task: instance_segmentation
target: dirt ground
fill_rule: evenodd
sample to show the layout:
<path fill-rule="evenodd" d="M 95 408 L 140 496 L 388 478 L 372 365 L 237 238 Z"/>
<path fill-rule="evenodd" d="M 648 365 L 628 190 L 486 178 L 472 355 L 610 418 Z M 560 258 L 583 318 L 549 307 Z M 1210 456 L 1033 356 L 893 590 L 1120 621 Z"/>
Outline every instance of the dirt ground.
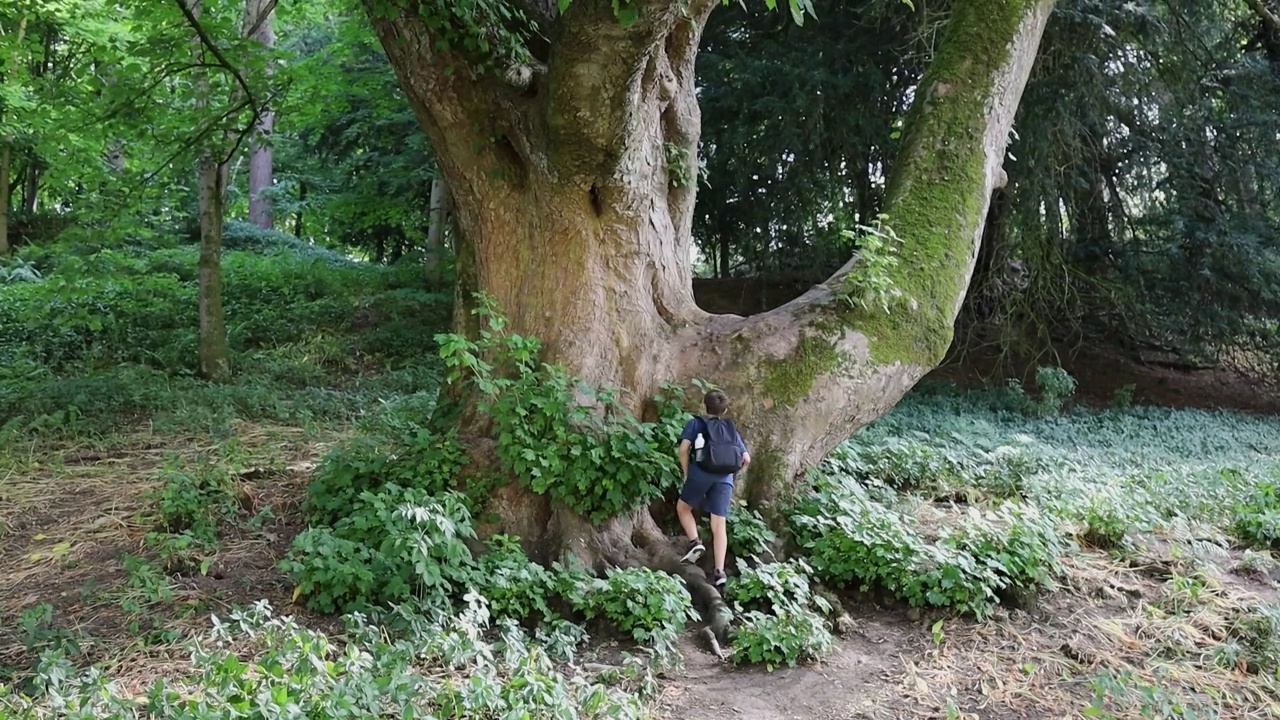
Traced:
<path fill-rule="evenodd" d="M 1076 555 L 1064 586 L 1030 611 L 1003 611 L 986 623 L 947 619 L 864 598 L 845 598 L 845 609 L 855 622 L 825 662 L 796 668 L 740 670 L 716 658 L 689 638 L 684 643 L 686 670 L 667 679 L 655 711 L 668 720 L 740 720 L 928 718 L 1041 719 L 1080 717 L 1095 690 L 1088 680 L 1104 669 L 1151 670 L 1151 648 L 1172 644 L 1185 654 L 1208 653 L 1217 641 L 1213 628 L 1177 622 L 1150 612 L 1166 600 L 1169 569 L 1191 556 L 1170 549 L 1185 539 L 1149 538 L 1143 552 L 1126 564 L 1102 552 Z M 0 466 L 0 671 L 31 662 L 19 621 L 21 611 L 39 603 L 52 604 L 57 628 L 82 642 L 86 660 L 106 660 L 110 671 L 140 689 L 150 677 L 180 665 L 177 636 L 207 627 L 209 614 L 266 597 L 275 607 L 322 627 L 332 622 L 291 603 L 292 585 L 275 566 L 298 531 L 298 508 L 315 463 L 333 440 L 285 427 L 242 428 L 248 457 L 257 458 L 240 475 L 257 523 L 225 541 L 207 577 L 190 572 L 172 578 L 173 603 L 154 602 L 154 589 L 122 569 L 122 557 L 146 554 L 144 508 L 175 440 L 141 433 L 103 450 L 55 455 L 10 453 L 13 463 Z M 1104 399 L 1127 382 L 1139 385 L 1134 400 L 1190 407 L 1232 407 L 1254 412 L 1280 412 L 1280 400 L 1231 375 L 1192 374 L 1125 363 L 1098 353 L 1068 365 L 1092 398 Z M 1214 577 L 1213 608 L 1222 617 L 1274 597 L 1280 577 L 1251 575 L 1241 570 L 1239 554 L 1197 550 Z M 1183 680 L 1204 690 L 1241 693 L 1248 701 L 1223 718 L 1280 717 L 1280 699 L 1249 695 L 1244 669 Z M 964 381 L 978 377 L 979 369 L 952 367 L 940 369 L 934 376 Z M 178 449 L 187 456 L 208 449 L 193 441 Z"/>

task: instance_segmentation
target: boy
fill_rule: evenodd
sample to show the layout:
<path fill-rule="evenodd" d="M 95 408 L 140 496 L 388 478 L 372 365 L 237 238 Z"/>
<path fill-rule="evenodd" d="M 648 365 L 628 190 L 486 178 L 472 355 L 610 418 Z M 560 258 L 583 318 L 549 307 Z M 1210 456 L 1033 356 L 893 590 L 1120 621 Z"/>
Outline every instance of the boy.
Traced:
<path fill-rule="evenodd" d="M 694 564 L 706 549 L 699 539 L 692 507 L 697 506 L 709 512 L 715 565 L 713 584 L 718 590 L 727 583 L 724 568 L 727 545 L 726 521 L 732 496 L 735 472 L 746 468 L 751 458 L 740 435 L 731 421 L 723 417 L 729 406 L 729 400 L 723 392 L 714 389 L 704 396 L 704 405 L 708 415 L 695 417 L 688 422 L 681 433 L 678 454 L 685 481 L 677 505 L 677 515 L 689 542 L 689 548 L 680 561 Z"/>

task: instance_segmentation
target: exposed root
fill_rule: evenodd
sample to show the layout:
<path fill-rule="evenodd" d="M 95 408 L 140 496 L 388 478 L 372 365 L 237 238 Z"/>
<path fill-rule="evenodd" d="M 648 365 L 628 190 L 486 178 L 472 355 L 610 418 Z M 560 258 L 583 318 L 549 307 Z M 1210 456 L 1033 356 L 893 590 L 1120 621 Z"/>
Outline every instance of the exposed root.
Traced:
<path fill-rule="evenodd" d="M 721 594 L 708 579 L 705 570 L 699 566 L 680 562 L 676 544 L 671 539 L 663 537 L 660 542 L 647 547 L 649 558 L 646 564 L 653 568 L 681 578 L 690 594 L 693 606 L 700 619 L 699 636 L 705 639 L 712 653 L 723 659 L 726 655 L 723 648 L 732 643 L 731 625 L 732 613 Z"/>

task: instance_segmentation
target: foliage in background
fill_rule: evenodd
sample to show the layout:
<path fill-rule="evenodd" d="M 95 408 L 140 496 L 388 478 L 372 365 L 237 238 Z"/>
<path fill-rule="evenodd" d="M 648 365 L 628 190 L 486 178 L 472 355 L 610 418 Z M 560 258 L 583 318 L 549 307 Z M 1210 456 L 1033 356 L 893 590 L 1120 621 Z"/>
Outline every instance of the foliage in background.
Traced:
<path fill-rule="evenodd" d="M 423 281 L 420 268 L 409 264 L 388 267 L 356 263 L 319 252 L 300 252 L 290 243 L 273 243 L 270 235 L 252 249 L 227 251 L 224 262 L 227 315 L 235 378 L 229 385 L 212 385 L 193 378 L 196 339 L 194 250 L 184 246 L 100 245 L 71 241 L 22 249 L 18 258 L 40 275 L 38 279 L 0 285 L 0 434 L 101 433 L 145 417 L 200 426 L 221 426 L 234 417 L 290 420 L 359 416 L 375 398 L 435 389 L 436 365 L 423 351 L 422 338 L 430 338 L 449 323 L 451 297 Z"/>
<path fill-rule="evenodd" d="M 986 322 L 1003 330 L 997 338 L 1004 348 L 1036 356 L 1052 342 L 1077 334 L 1117 336 L 1126 348 L 1168 352 L 1187 361 L 1243 363 L 1265 380 L 1280 357 L 1280 274 L 1280 244 L 1274 229 L 1280 214 L 1280 153 L 1274 140 L 1280 129 L 1280 49 L 1263 18 L 1242 0 L 1214 0 L 1190 6 L 1161 0 L 1137 3 L 1067 0 L 1054 11 L 1019 113 L 1016 141 L 1010 146 L 1009 189 L 998 197 L 963 323 Z"/>
<path fill-rule="evenodd" d="M 789 274 L 821 279 L 848 260 L 856 244 L 848 234 L 859 223 L 870 224 L 881 208 L 888 167 L 897 151 L 899 124 L 909 104 L 909 92 L 922 71 L 931 34 L 947 6 L 921 5 L 915 14 L 901 0 L 882 0 L 854 5 L 820 0 L 813 4 L 818 21 L 798 27 L 783 15 L 752 12 L 732 5 L 712 13 L 697 60 L 702 118 L 700 159 L 705 177 L 700 179 L 693 232 L 702 256 L 710 263 L 704 272 L 720 277 L 761 274 Z"/>

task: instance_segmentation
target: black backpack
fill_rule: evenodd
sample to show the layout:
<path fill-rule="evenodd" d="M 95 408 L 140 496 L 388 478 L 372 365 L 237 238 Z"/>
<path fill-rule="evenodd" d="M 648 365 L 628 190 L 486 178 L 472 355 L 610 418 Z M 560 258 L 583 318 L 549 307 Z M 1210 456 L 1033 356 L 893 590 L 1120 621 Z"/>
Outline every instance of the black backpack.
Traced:
<path fill-rule="evenodd" d="M 713 416 L 698 416 L 702 423 L 703 435 L 705 442 L 704 447 L 695 453 L 695 463 L 707 473 L 721 475 L 734 473 L 741 469 L 744 460 L 743 453 L 738 444 L 738 433 L 732 421 L 721 417 Z"/>

